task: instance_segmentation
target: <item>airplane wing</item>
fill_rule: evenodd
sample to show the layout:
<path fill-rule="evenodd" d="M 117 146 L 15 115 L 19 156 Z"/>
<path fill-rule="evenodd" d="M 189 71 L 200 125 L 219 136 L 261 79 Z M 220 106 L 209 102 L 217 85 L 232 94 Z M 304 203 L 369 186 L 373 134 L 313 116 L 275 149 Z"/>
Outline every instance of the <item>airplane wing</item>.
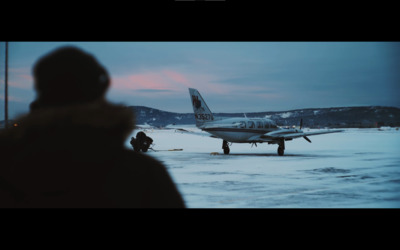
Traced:
<path fill-rule="evenodd" d="M 204 129 L 220 128 L 233 127 L 241 125 L 242 124 L 238 122 L 236 123 L 226 123 L 210 124 L 212 125 L 208 124 L 204 125 L 199 127 L 199 128 Z"/>
<path fill-rule="evenodd" d="M 208 137 L 218 138 L 216 137 L 215 136 L 205 132 L 200 132 L 187 130 L 185 129 L 179 128 L 174 130 L 176 131 L 174 132 L 189 134 L 201 136 Z"/>
<path fill-rule="evenodd" d="M 343 130 L 325 130 L 308 132 L 304 132 L 300 130 L 292 129 L 281 129 L 283 130 L 279 130 L 271 132 L 261 135 L 258 139 L 264 139 L 269 141 L 274 140 L 282 140 L 282 139 L 286 140 L 298 138 L 302 137 L 311 143 L 311 141 L 306 137 L 308 136 L 324 134 L 340 132 L 345 131 Z M 255 138 L 251 138 L 252 140 L 257 139 Z"/>

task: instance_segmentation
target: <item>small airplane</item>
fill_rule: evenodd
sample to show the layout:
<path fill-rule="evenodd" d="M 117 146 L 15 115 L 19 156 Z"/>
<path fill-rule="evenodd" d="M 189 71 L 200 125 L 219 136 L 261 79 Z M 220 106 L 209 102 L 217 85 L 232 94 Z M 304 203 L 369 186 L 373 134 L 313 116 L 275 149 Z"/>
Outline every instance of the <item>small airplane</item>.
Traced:
<path fill-rule="evenodd" d="M 222 148 L 225 155 L 230 153 L 229 143 L 248 143 L 256 145 L 259 143 L 278 144 L 278 148 L 277 152 L 279 156 L 283 156 L 285 148 L 285 141 L 289 141 L 298 138 L 302 137 L 306 140 L 311 143 L 311 141 L 307 136 L 341 132 L 344 130 L 329 130 L 313 132 L 304 132 L 301 130 L 302 126 L 302 118 L 300 122 L 300 129 L 288 129 L 278 127 L 274 121 L 266 118 L 249 118 L 245 117 L 229 118 L 216 118 L 213 114 L 200 94 L 198 90 L 189 87 L 189 92 L 191 99 L 196 122 L 196 127 L 211 134 L 215 138 L 219 138 L 223 140 Z M 183 132 L 189 132 L 189 131 L 182 129 L 178 129 Z"/>

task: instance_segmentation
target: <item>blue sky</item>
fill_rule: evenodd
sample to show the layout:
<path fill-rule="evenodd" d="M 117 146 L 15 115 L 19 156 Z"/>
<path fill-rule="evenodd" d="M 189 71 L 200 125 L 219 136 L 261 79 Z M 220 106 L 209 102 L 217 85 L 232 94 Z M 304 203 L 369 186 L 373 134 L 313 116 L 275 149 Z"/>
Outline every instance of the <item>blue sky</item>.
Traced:
<path fill-rule="evenodd" d="M 107 99 L 114 103 L 146 106 L 174 112 L 192 112 L 188 91 L 188 87 L 197 88 L 213 112 L 238 112 L 281 111 L 293 109 L 375 105 L 400 107 L 400 42 L 394 42 L 9 42 L 9 115 L 11 119 L 28 111 L 29 104 L 35 99 L 31 69 L 38 58 L 54 49 L 64 45 L 74 45 L 94 55 L 108 71 L 112 80 Z M 4 119 L 4 42 L 0 42 L 0 120 Z"/>

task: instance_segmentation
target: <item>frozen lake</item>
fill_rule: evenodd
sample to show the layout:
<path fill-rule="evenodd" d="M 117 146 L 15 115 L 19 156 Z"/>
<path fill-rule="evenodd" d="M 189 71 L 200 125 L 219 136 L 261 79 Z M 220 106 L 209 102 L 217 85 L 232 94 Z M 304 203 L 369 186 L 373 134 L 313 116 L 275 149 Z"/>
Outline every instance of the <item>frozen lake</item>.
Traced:
<path fill-rule="evenodd" d="M 400 130 L 393 129 L 386 131 L 379 131 L 375 129 L 346 129 L 345 132 L 339 133 L 310 136 L 312 144 L 301 138 L 286 142 L 285 156 L 277 156 L 277 145 L 260 144 L 256 147 L 246 144 L 231 144 L 231 154 L 225 156 L 222 151 L 222 140 L 213 138 L 179 133 L 174 130 L 142 130 L 155 141 L 153 148 L 160 151 L 154 152 L 150 150 L 146 154 L 153 156 L 165 164 L 183 197 L 188 208 L 400 208 Z M 195 131 L 200 131 L 193 126 L 178 126 Z M 183 149 L 183 151 L 162 151 L 169 149 Z M 131 148 L 128 140 L 125 145 Z M 219 152 L 212 156 L 211 152 Z M 139 131 L 134 131 L 133 136 Z"/>

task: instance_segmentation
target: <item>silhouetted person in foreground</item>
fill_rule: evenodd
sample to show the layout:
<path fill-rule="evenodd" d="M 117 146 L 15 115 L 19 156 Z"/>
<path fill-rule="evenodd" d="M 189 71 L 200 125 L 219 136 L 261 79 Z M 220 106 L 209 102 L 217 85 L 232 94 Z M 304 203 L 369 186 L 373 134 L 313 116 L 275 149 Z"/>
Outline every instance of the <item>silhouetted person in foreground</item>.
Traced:
<path fill-rule="evenodd" d="M 35 64 L 33 71 L 37 98 L 31 105 L 31 112 L 17 120 L 18 126 L 0 132 L 0 207 L 33 207 L 46 208 L 50 207 L 73 208 L 87 207 L 92 208 L 104 207 L 109 208 L 123 207 L 134 208 L 185 208 L 183 200 L 165 167 L 158 161 L 150 157 L 124 148 L 124 142 L 134 129 L 134 118 L 132 112 L 125 107 L 107 102 L 104 97 L 110 83 L 108 74 L 93 56 L 73 47 L 63 47 L 44 56 Z"/>

